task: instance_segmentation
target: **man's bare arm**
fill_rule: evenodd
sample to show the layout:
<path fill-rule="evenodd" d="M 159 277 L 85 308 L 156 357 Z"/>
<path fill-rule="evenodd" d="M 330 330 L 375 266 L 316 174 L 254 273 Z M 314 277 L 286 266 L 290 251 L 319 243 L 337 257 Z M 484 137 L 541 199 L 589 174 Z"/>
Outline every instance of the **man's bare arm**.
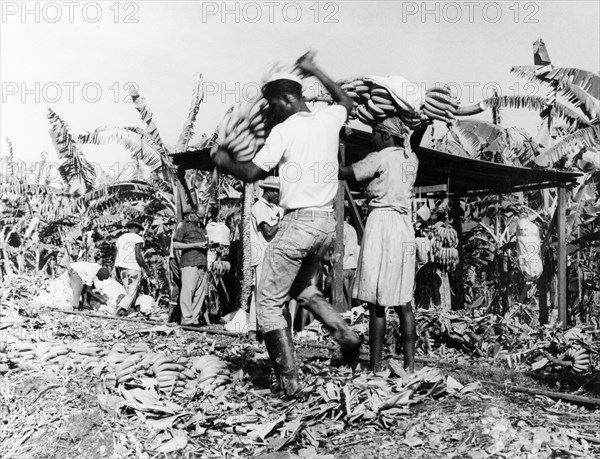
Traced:
<path fill-rule="evenodd" d="M 306 74 L 315 76 L 323 85 L 331 95 L 333 99 L 336 103 L 345 107 L 348 115 L 349 115 L 353 107 L 353 101 L 339 85 L 338 85 L 314 63 L 314 52 L 308 52 L 299 58 L 296 64 L 300 70 Z"/>
<path fill-rule="evenodd" d="M 202 249 L 207 248 L 207 242 L 202 242 L 186 243 L 177 241 L 173 241 L 173 248 L 176 250 Z"/>
<path fill-rule="evenodd" d="M 221 148 L 219 148 L 215 153 L 213 157 L 213 161 L 221 170 L 223 172 L 246 182 L 252 183 L 265 178 L 268 176 L 268 172 L 255 165 L 252 161 L 246 162 L 239 162 L 234 160 L 229 152 Z"/>
<path fill-rule="evenodd" d="M 259 226 L 259 228 L 261 232 L 267 241 L 271 239 L 277 233 L 278 229 L 278 224 L 272 225 L 267 224 L 266 222 L 262 222 Z"/>

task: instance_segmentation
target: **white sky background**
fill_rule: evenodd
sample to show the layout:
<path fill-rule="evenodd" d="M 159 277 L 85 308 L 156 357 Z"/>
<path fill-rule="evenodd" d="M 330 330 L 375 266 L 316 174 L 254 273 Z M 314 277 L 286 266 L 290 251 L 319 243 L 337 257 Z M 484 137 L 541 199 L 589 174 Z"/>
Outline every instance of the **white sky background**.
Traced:
<path fill-rule="evenodd" d="M 49 124 L 44 113 L 49 106 L 70 125 L 75 134 L 101 126 L 142 126 L 138 113 L 130 103 L 125 103 L 126 83 L 135 81 L 149 105 L 164 142 L 175 145 L 188 112 L 195 72 L 201 72 L 215 94 L 209 94 L 200 109 L 195 135 L 212 132 L 228 107 L 240 100 L 239 88 L 258 80 L 267 66 L 274 61 L 292 62 L 309 48 L 317 50 L 317 61 L 334 80 L 355 75 L 400 75 L 417 83 L 456 82 L 460 86 L 462 103 L 467 106 L 491 95 L 491 84 L 498 83 L 503 95 L 545 93 L 508 72 L 513 65 L 533 65 L 532 43 L 542 36 L 555 66 L 581 68 L 596 72 L 600 69 L 600 1 L 477 2 L 430 2 L 392 1 L 295 2 L 247 3 L 151 1 L 123 2 L 20 2 L 3 1 L 0 28 L 0 79 L 3 87 L 0 115 L 1 156 L 6 154 L 5 136 L 12 140 L 15 156 L 28 162 L 39 160 L 41 151 L 49 151 L 49 161 L 56 161 L 56 154 L 48 133 Z M 88 159 L 108 168 L 110 164 L 128 162 L 129 154 L 117 145 L 84 148 Z M 533 113 L 504 111 L 504 125 L 519 125 L 534 131 L 539 118 Z M 252 23 L 259 11 L 262 18 Z M 232 13 L 222 16 L 225 7 Z M 31 11 L 23 17 L 24 7 Z"/>

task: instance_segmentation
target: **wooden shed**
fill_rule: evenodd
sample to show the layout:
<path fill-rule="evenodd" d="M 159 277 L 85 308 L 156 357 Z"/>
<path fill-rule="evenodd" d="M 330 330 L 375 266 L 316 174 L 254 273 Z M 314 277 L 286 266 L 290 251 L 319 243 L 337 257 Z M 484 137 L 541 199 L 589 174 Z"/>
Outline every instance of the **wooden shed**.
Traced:
<path fill-rule="evenodd" d="M 459 156 L 426 148 L 419 148 L 417 154 L 419 161 L 419 168 L 415 185 L 415 195 L 436 196 L 463 197 L 506 194 L 516 192 L 552 188 L 556 188 L 558 199 L 555 217 L 558 247 L 558 308 L 560 321 L 565 327 L 567 316 L 567 262 L 566 239 L 566 188 L 568 184 L 576 181 L 580 174 L 543 169 L 535 169 L 511 166 Z M 344 198 L 350 203 L 351 211 L 357 212 L 349 185 L 343 182 L 338 192 L 336 209 L 338 224 L 335 252 L 340 254 L 339 261 L 334 264 L 334 303 L 343 302 L 342 286 L 343 228 Z M 340 155 L 345 165 L 361 160 L 372 151 L 371 133 L 346 127 L 340 134 Z M 212 170 L 214 166 L 211 161 L 209 149 L 203 149 L 172 154 L 173 163 L 183 169 L 195 169 Z M 540 315 L 543 321 L 544 305 L 540 303 Z M 361 228 L 358 228 L 360 238 Z"/>

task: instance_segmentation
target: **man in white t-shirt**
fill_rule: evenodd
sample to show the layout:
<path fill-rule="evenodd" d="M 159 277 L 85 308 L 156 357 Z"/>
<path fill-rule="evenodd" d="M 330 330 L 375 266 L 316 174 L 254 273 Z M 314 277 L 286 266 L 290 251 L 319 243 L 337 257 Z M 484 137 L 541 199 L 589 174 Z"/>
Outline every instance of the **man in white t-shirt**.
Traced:
<path fill-rule="evenodd" d="M 104 280 L 109 278 L 110 274 L 109 270 L 94 262 L 82 261 L 71 263 L 68 268 L 69 279 L 73 295 L 72 300 L 72 305 L 73 309 L 79 309 L 83 307 L 89 307 L 89 299 L 92 294 L 91 288 L 94 284 L 95 279 Z M 83 302 L 82 300 L 83 293 Z"/>
<path fill-rule="evenodd" d="M 118 277 L 126 290 L 126 295 L 120 302 L 117 308 L 116 315 L 126 315 L 134 304 L 137 297 L 142 275 L 142 269 L 147 270 L 148 268 L 143 257 L 142 248 L 145 240 L 139 234 L 144 228 L 141 222 L 136 218 L 126 224 L 126 228 L 130 231 L 120 236 L 117 240 L 117 250 L 115 262 L 115 266 L 118 271 Z"/>
<path fill-rule="evenodd" d="M 277 232 L 279 223 L 281 216 L 281 209 L 278 205 L 279 201 L 279 181 L 277 177 L 269 176 L 262 182 L 259 185 L 263 192 L 262 196 L 253 204 L 251 212 L 251 265 L 254 270 L 254 288 L 250 306 L 248 329 L 248 333 L 255 333 L 257 330 L 256 301 L 258 286 L 262 270 L 261 268 L 267 248 Z"/>
<path fill-rule="evenodd" d="M 212 159 L 224 172 L 249 182 L 265 178 L 272 169 L 278 166 L 280 182 L 280 205 L 286 212 L 273 239 L 267 249 L 258 290 L 257 313 L 265 344 L 278 380 L 278 386 L 290 398 L 300 391 L 299 376 L 292 336 L 283 312 L 284 304 L 289 295 L 321 321 L 339 344 L 345 362 L 352 363 L 359 354 L 361 340 L 325 299 L 322 293 L 310 282 L 323 257 L 332 244 L 335 233 L 335 218 L 332 205 L 338 188 L 338 159 L 339 133 L 353 106 L 352 99 L 315 64 L 312 53 L 307 53 L 295 63 L 304 74 L 315 76 L 329 92 L 336 104 L 312 113 L 306 105 L 302 96 L 302 81 L 293 74 L 278 73 L 271 76 L 263 87 L 263 93 L 273 114 L 283 121 L 272 129 L 264 146 L 252 161 L 241 163 L 234 160 L 229 152 L 218 148 Z"/>

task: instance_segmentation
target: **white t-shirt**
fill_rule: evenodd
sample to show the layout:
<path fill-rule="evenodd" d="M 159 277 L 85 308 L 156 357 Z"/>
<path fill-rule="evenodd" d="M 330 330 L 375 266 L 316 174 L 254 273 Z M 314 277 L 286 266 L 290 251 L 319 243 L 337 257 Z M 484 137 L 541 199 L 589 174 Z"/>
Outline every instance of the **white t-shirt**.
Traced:
<path fill-rule="evenodd" d="M 269 203 L 262 197 L 252 206 L 251 215 L 251 266 L 256 266 L 262 263 L 269 242 L 265 239 L 260 227 L 261 223 L 266 223 L 270 226 L 277 224 L 280 219 L 280 211 L 278 206 Z"/>
<path fill-rule="evenodd" d="M 290 210 L 306 208 L 322 208 L 331 209 L 338 186 L 338 164 L 339 132 L 347 118 L 347 111 L 343 106 L 333 105 L 319 111 L 296 113 L 280 124 L 274 127 L 262 148 L 253 159 L 253 164 L 268 172 L 279 165 L 280 192 L 280 205 L 283 209 Z"/>
<path fill-rule="evenodd" d="M 144 243 L 144 239 L 136 233 L 125 233 L 118 238 L 116 243 L 117 245 L 117 253 L 115 262 L 115 266 L 128 269 L 135 269 L 140 270 L 142 269 L 137 262 L 135 254 L 135 245 L 139 243 Z"/>
<path fill-rule="evenodd" d="M 92 286 L 98 272 L 102 268 L 99 264 L 92 262 L 81 261 L 79 262 L 70 263 L 69 267 L 79 275 L 85 285 Z"/>

